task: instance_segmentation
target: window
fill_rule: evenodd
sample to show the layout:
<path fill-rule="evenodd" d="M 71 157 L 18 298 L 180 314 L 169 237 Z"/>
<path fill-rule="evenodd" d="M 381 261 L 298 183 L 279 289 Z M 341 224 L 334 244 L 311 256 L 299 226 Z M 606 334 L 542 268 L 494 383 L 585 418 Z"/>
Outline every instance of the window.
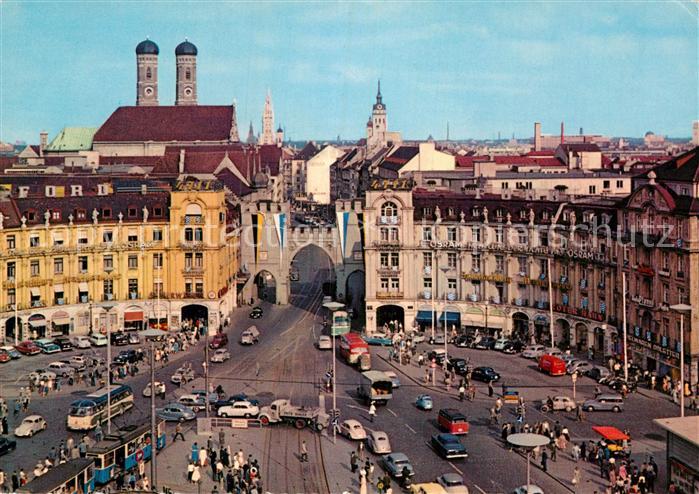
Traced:
<path fill-rule="evenodd" d="M 128 258 L 128 269 L 137 269 L 138 267 L 138 256 L 136 255 L 129 255 Z"/>
<path fill-rule="evenodd" d="M 610 180 L 603 180 L 603 189 L 609 189 L 610 187 Z"/>
<path fill-rule="evenodd" d="M 544 209 L 541 213 L 541 219 L 544 220 L 549 220 L 550 216 L 550 211 L 546 209 Z"/>
<path fill-rule="evenodd" d="M 388 291 L 389 285 L 389 279 L 387 278 L 381 278 L 380 281 L 380 286 L 382 291 Z"/>
<path fill-rule="evenodd" d="M 14 235 L 9 235 L 6 237 L 7 249 L 11 250 L 16 248 L 16 240 Z"/>
<path fill-rule="evenodd" d="M 430 207 L 423 207 L 423 217 L 427 218 L 432 216 L 432 208 Z"/>
<path fill-rule="evenodd" d="M 194 232 L 194 240 L 198 242 L 204 241 L 203 240 L 203 229 L 201 228 L 196 228 Z"/>
<path fill-rule="evenodd" d="M 102 211 L 102 218 L 107 219 L 111 218 L 112 216 L 112 212 L 111 208 L 103 208 Z"/>
<path fill-rule="evenodd" d="M 456 242 L 457 240 L 457 228 L 455 227 L 448 227 L 447 230 L 447 240 L 450 241 Z"/>
<path fill-rule="evenodd" d="M 109 243 L 113 242 L 113 232 L 111 231 L 104 231 L 103 234 L 103 243 Z"/>
<path fill-rule="evenodd" d="M 34 260 L 30 261 L 30 273 L 32 277 L 36 277 L 40 275 L 40 264 L 38 260 Z"/>
<path fill-rule="evenodd" d="M 432 288 L 432 278 L 424 278 L 423 281 L 423 288 L 426 290 L 431 290 Z"/>
<path fill-rule="evenodd" d="M 153 212 L 153 216 L 157 218 L 161 218 L 163 215 L 163 208 L 161 207 L 154 207 Z"/>
<path fill-rule="evenodd" d="M 103 268 L 105 271 L 109 271 L 113 270 L 114 266 L 113 263 L 113 259 L 112 255 L 105 255 L 103 258 Z"/>
<path fill-rule="evenodd" d="M 193 253 L 189 252 L 185 254 L 185 270 L 189 271 L 192 267 L 193 255 Z"/>
<path fill-rule="evenodd" d="M 496 219 L 501 220 L 506 216 L 506 213 L 504 209 L 500 208 L 497 208 L 495 212 Z"/>
<path fill-rule="evenodd" d="M 193 229 L 191 228 L 185 228 L 184 234 L 184 238 L 186 242 L 190 242 L 194 240 Z"/>
<path fill-rule="evenodd" d="M 127 241 L 131 243 L 137 243 L 138 241 L 138 235 L 136 234 L 129 233 L 129 234 L 127 237 Z"/>
<path fill-rule="evenodd" d="M 498 226 L 494 228 L 495 234 L 495 242 L 499 244 L 503 244 L 503 230 L 502 226 Z"/>
<path fill-rule="evenodd" d="M 455 278 L 449 278 L 447 281 L 448 290 L 451 291 L 455 291 L 457 286 L 457 282 Z"/>
<path fill-rule="evenodd" d="M 201 280 L 197 280 L 195 283 L 195 293 L 199 295 L 200 296 L 202 296 L 204 290 L 204 286 L 202 281 Z"/>
<path fill-rule="evenodd" d="M 146 72 L 146 77 L 147 79 L 151 79 L 152 77 L 152 72 L 150 67 L 147 67 Z"/>
<path fill-rule="evenodd" d="M 26 217 L 28 222 L 35 222 L 36 220 L 36 212 L 32 210 L 27 210 L 24 216 Z"/>
<path fill-rule="evenodd" d="M 153 268 L 156 269 L 161 269 L 163 266 L 163 254 L 161 253 L 154 253 L 153 256 Z"/>
<path fill-rule="evenodd" d="M 153 232 L 153 241 L 156 242 L 161 242 L 163 239 L 163 233 L 161 229 L 154 229 Z"/>
<path fill-rule="evenodd" d="M 191 71 L 188 67 L 185 71 L 185 79 L 187 80 L 191 80 Z"/>
<path fill-rule="evenodd" d="M 543 230 L 539 232 L 539 242 L 540 246 L 547 247 L 549 244 L 548 232 L 547 230 Z"/>
<path fill-rule="evenodd" d="M 449 252 L 448 254 L 447 252 L 447 264 L 449 269 L 456 269 L 457 263 L 457 254 L 453 252 Z"/>
<path fill-rule="evenodd" d="M 528 243 L 528 232 L 524 229 L 519 229 L 518 232 L 518 239 L 519 243 L 524 245 Z"/>
<path fill-rule="evenodd" d="M 77 235 L 79 235 L 78 240 L 78 244 L 80 245 L 84 245 L 88 244 L 87 232 L 81 232 Z"/>
<path fill-rule="evenodd" d="M 14 288 L 9 288 L 7 291 L 7 299 L 8 305 L 9 305 L 13 306 L 16 302 L 16 292 Z"/>
<path fill-rule="evenodd" d="M 11 280 L 15 278 L 16 274 L 16 263 L 14 262 L 8 262 L 6 266 L 6 268 L 7 278 Z"/>
<path fill-rule="evenodd" d="M 45 189 L 45 193 L 46 197 L 55 197 L 56 193 L 56 187 L 54 186 L 46 186 Z"/>
<path fill-rule="evenodd" d="M 668 252 L 662 252 L 662 270 L 665 271 L 669 271 L 670 260 L 670 256 Z"/>
<path fill-rule="evenodd" d="M 546 279 L 548 272 L 548 264 L 546 259 L 541 259 L 539 260 L 540 264 L 540 271 L 542 279 Z"/>
<path fill-rule="evenodd" d="M 40 243 L 40 241 L 39 236 L 34 236 L 30 237 L 30 247 L 32 248 L 39 247 Z"/>
<path fill-rule="evenodd" d="M 472 229 L 472 238 L 473 242 L 481 242 L 481 228 L 478 226 L 473 226 Z"/>
<path fill-rule="evenodd" d="M 138 216 L 137 209 L 136 207 L 131 206 L 127 208 L 127 217 L 130 218 L 135 218 Z"/>
<path fill-rule="evenodd" d="M 682 254 L 680 252 L 677 257 L 677 265 L 678 277 L 680 277 L 684 275 L 684 258 Z"/>
<path fill-rule="evenodd" d="M 596 192 L 596 186 L 594 185 L 589 185 L 589 194 L 595 194 Z"/>
<path fill-rule="evenodd" d="M 507 182 L 501 182 L 501 189 L 508 189 L 509 187 L 509 183 Z"/>
<path fill-rule="evenodd" d="M 423 227 L 422 232 L 422 240 L 425 241 L 431 241 L 432 239 L 432 227 L 426 226 L 428 227 Z"/>
<path fill-rule="evenodd" d="M 665 304 L 669 303 L 669 285 L 665 283 L 663 283 L 662 288 L 662 299 Z"/>
<path fill-rule="evenodd" d="M 495 269 L 497 273 L 503 273 L 505 269 L 505 263 L 504 256 L 500 255 L 496 255 L 495 258 L 495 263 L 496 265 Z"/>
<path fill-rule="evenodd" d="M 88 269 L 88 257 L 86 256 L 79 256 L 78 261 L 78 265 L 80 273 L 87 273 Z"/>
<path fill-rule="evenodd" d="M 616 183 L 616 188 L 623 188 L 624 184 L 623 185 L 623 180 L 617 180 Z"/>
<path fill-rule="evenodd" d="M 129 279 L 128 282 L 128 287 L 129 297 L 133 299 L 138 298 L 138 279 Z"/>
<path fill-rule="evenodd" d="M 109 279 L 105 279 L 103 282 L 103 287 L 104 299 L 107 300 L 112 300 L 114 295 L 113 292 L 113 280 Z"/>
<path fill-rule="evenodd" d="M 431 268 L 432 266 L 432 253 L 430 252 L 424 252 L 423 255 L 423 264 L 425 268 Z"/>
<path fill-rule="evenodd" d="M 397 278 L 391 278 L 390 281 L 391 285 L 391 290 L 394 291 L 399 291 L 400 289 L 400 280 Z"/>
<path fill-rule="evenodd" d="M 157 295 L 163 292 L 163 285 L 162 281 L 158 280 L 155 280 L 153 284 L 153 293 Z"/>
<path fill-rule="evenodd" d="M 203 268 L 204 264 L 203 259 L 204 254 L 202 253 L 195 253 L 194 262 L 194 266 L 197 268 Z M 397 259 L 398 254 L 394 253 Z"/>
<path fill-rule="evenodd" d="M 53 220 L 60 221 L 61 217 L 61 212 L 57 210 L 53 210 L 52 212 L 51 210 L 51 219 Z"/>
<path fill-rule="evenodd" d="M 528 274 L 528 261 L 527 257 L 518 257 L 518 273 L 522 276 L 527 276 Z"/>
<path fill-rule="evenodd" d="M 384 217 L 393 217 L 397 216 L 398 212 L 398 208 L 396 204 L 392 202 L 387 202 L 382 205 L 381 210 L 381 216 Z"/>
<path fill-rule="evenodd" d="M 471 255 L 472 259 L 472 271 L 475 272 L 480 272 L 481 257 L 479 253 L 475 253 Z"/>
<path fill-rule="evenodd" d="M 54 274 L 58 275 L 63 274 L 64 267 L 63 258 L 55 258 L 54 261 Z"/>
<path fill-rule="evenodd" d="M 686 293 L 684 288 L 680 287 L 678 287 L 678 302 L 679 304 L 683 304 L 686 303 Z"/>

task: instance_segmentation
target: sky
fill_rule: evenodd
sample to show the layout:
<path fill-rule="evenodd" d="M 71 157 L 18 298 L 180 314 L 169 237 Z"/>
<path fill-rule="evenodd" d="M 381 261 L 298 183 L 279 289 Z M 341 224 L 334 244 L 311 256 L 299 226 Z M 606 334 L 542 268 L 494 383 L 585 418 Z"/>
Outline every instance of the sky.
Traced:
<path fill-rule="evenodd" d="M 0 140 L 38 142 L 39 131 L 46 130 L 51 140 L 64 126 L 100 126 L 117 106 L 135 105 L 136 76 L 135 45 L 147 37 L 159 44 L 159 93 L 161 106 L 175 104 L 175 46 L 186 38 L 198 46 L 198 95 L 200 104 L 237 104 L 241 136 L 246 136 L 250 120 L 259 132 L 265 94 L 271 90 L 275 113 L 275 125 L 283 125 L 288 139 L 356 139 L 364 136 L 379 77 L 388 115 L 388 126 L 408 139 L 445 138 L 448 121 L 451 139 L 533 136 L 533 122 L 541 122 L 544 133 L 557 134 L 562 120 L 568 131 L 639 137 L 647 131 L 678 137 L 690 136 L 692 121 L 698 119 L 698 4 L 689 2 L 530 2 L 279 2 L 55 1 L 49 2 L 1 0 L 0 5 Z"/>

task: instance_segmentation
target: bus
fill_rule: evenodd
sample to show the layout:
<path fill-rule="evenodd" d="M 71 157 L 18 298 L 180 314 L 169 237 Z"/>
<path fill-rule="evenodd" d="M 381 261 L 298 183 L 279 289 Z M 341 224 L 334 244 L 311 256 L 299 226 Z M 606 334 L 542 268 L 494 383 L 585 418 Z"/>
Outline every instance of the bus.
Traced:
<path fill-rule="evenodd" d="M 87 449 L 87 458 L 94 459 L 95 481 L 97 485 L 104 485 L 110 482 L 118 471 L 128 472 L 137 467 L 139 462 L 150 460 L 152 451 L 151 442 L 151 429 L 150 418 L 136 424 L 131 424 L 121 428 L 111 434 L 106 435 L 102 441 L 96 443 Z M 157 449 L 161 450 L 165 447 L 166 439 L 163 420 L 157 418 L 156 425 Z"/>
<path fill-rule="evenodd" d="M 363 340 L 359 334 L 355 333 L 348 333 L 341 336 L 339 348 L 340 348 L 340 355 L 345 359 L 348 364 L 355 365 L 359 365 L 362 370 L 369 370 L 370 366 L 370 357 L 368 344 Z"/>
<path fill-rule="evenodd" d="M 332 313 L 331 334 L 333 336 L 340 336 L 350 332 L 350 322 L 347 311 L 336 311 Z"/>
<path fill-rule="evenodd" d="M 93 464 L 93 460 L 88 458 L 77 458 L 57 465 L 50 469 L 44 474 L 35 478 L 23 486 L 18 488 L 17 493 L 24 494 L 90 494 L 94 492 L 95 488 Z"/>
<path fill-rule="evenodd" d="M 108 416 L 107 406 L 108 396 L 107 388 L 103 387 L 93 393 L 87 395 L 82 399 L 75 401 L 71 404 L 70 410 L 67 419 L 67 429 L 77 431 L 85 431 L 93 429 L 100 423 L 105 422 Z M 126 385 L 114 384 L 111 388 L 110 396 L 111 398 L 111 418 L 122 414 L 134 406 L 134 401 L 133 392 L 130 386 Z"/>

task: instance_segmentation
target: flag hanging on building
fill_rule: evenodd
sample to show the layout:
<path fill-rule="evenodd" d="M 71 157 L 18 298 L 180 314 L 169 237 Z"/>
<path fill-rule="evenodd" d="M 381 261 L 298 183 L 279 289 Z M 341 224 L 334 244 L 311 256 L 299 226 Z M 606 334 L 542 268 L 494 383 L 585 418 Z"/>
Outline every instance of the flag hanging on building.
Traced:
<path fill-rule="evenodd" d="M 252 214 L 252 224 L 253 244 L 255 264 L 257 264 L 259 259 L 260 245 L 260 241 L 263 233 L 264 223 L 264 214 L 260 212 Z"/>
<path fill-rule="evenodd" d="M 285 235 L 286 219 L 286 213 L 276 213 L 274 216 L 274 221 L 281 251 L 284 250 L 286 243 Z"/>
<path fill-rule="evenodd" d="M 344 264 L 345 253 L 346 251 L 346 240 L 350 211 L 341 211 L 336 213 L 337 215 L 337 224 L 340 241 L 341 251 L 341 256 Z"/>

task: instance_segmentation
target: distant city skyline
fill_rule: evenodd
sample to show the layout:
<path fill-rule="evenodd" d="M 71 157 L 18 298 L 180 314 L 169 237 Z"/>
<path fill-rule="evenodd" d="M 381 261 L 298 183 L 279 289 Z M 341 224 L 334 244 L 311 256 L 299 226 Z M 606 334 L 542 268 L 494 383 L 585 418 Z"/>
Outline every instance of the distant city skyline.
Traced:
<path fill-rule="evenodd" d="M 565 120 L 567 133 L 577 134 L 581 126 L 586 133 L 641 137 L 648 131 L 673 137 L 689 137 L 697 114 L 697 3 L 687 2 L 647 3 L 401 3 L 167 3 L 135 3 L 7 2 L 0 3 L 0 139 L 9 143 L 20 139 L 35 144 L 42 129 L 52 138 L 65 126 L 100 126 L 116 107 L 136 104 L 136 67 L 134 47 L 147 36 L 159 45 L 160 105 L 172 105 L 175 97 L 174 47 L 186 37 L 199 48 L 197 72 L 199 104 L 229 104 L 237 100 L 238 126 L 246 130 L 251 120 L 259 133 L 266 92 L 270 90 L 274 101 L 275 123 L 285 128 L 287 140 L 361 139 L 380 78 L 390 129 L 400 131 L 406 139 L 445 138 L 448 121 L 451 139 L 484 139 L 533 136 L 533 122 L 541 122 L 545 134 L 558 134 L 560 122 Z"/>

